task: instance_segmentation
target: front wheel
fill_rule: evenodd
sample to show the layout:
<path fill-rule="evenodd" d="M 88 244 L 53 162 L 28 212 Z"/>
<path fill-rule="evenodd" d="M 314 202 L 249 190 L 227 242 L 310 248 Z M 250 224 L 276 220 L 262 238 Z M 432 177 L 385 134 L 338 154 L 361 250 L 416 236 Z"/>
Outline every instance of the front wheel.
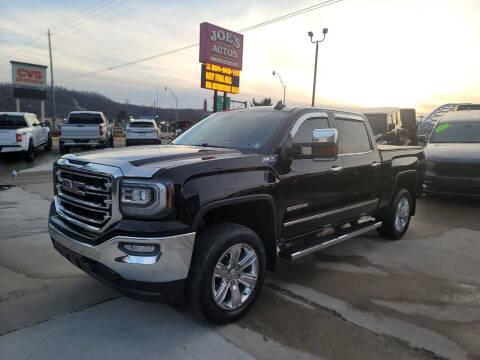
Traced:
<path fill-rule="evenodd" d="M 408 190 L 404 189 L 398 189 L 389 207 L 384 215 L 380 219 L 382 222 L 382 226 L 377 229 L 380 235 L 389 239 L 396 240 L 401 239 L 408 229 L 411 217 L 412 209 L 412 199 Z"/>
<path fill-rule="evenodd" d="M 30 139 L 29 143 L 28 148 L 25 154 L 25 160 L 28 162 L 33 162 L 35 158 L 35 150 L 33 144 L 33 143 Z"/>
<path fill-rule="evenodd" d="M 223 324 L 235 321 L 244 315 L 255 301 L 263 285 L 266 263 L 266 255 L 262 241 L 255 232 L 244 226 L 231 223 L 215 224 L 201 234 L 196 245 L 196 249 L 193 256 L 187 293 L 189 306 L 203 314 L 209 321 L 219 324 Z"/>

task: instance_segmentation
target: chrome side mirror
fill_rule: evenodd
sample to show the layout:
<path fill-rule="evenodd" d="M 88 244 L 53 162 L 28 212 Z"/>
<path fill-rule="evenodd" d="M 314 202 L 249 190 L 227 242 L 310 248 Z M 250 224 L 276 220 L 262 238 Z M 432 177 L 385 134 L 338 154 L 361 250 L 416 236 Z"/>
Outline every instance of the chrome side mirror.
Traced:
<path fill-rule="evenodd" d="M 313 159 L 320 158 L 335 158 L 338 154 L 338 129 L 328 128 L 326 129 L 313 129 L 311 142 L 307 143 L 300 143 L 294 142 L 293 147 L 290 152 L 291 155 L 296 158 L 309 158 Z"/>

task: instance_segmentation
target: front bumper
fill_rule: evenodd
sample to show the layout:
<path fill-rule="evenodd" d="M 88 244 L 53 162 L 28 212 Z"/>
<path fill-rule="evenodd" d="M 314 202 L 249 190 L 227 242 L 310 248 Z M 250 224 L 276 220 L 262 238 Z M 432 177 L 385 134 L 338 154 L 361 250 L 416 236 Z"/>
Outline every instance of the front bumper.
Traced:
<path fill-rule="evenodd" d="M 424 183 L 426 187 L 426 194 L 434 194 L 450 196 L 467 197 L 472 197 L 476 198 L 480 197 L 480 178 L 476 178 L 443 176 L 437 175 L 428 171 L 425 176 Z"/>
<path fill-rule="evenodd" d="M 157 297 L 162 300 L 167 299 L 171 296 L 176 298 L 178 294 L 166 294 L 162 288 L 175 287 L 185 281 L 188 276 L 195 238 L 195 232 L 178 235 L 163 237 L 144 237 L 116 236 L 95 246 L 79 241 L 65 234 L 50 223 L 49 232 L 55 248 L 75 265 L 97 279 L 115 288 L 124 294 L 136 297 Z M 155 256 L 133 256 L 119 249 L 120 243 L 131 243 L 143 245 L 158 245 L 160 250 Z M 160 286 L 160 291 L 154 290 Z"/>

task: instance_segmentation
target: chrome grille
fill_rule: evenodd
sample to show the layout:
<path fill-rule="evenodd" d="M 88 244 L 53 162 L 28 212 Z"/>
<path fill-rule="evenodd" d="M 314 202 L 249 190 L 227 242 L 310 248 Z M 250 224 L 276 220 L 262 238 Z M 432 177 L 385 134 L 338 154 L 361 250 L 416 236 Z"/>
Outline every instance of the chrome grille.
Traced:
<path fill-rule="evenodd" d="M 86 172 L 57 167 L 55 175 L 56 177 L 56 203 L 58 212 L 61 217 L 75 225 L 80 226 L 89 230 L 98 231 L 112 218 L 112 187 L 113 177 L 105 174 L 97 174 L 91 171 Z"/>

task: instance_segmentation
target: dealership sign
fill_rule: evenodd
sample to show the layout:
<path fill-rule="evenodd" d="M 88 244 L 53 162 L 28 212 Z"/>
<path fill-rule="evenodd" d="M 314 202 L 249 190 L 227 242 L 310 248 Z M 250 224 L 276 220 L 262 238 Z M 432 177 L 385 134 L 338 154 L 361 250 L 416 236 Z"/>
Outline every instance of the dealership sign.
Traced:
<path fill-rule="evenodd" d="M 239 93 L 240 71 L 233 69 L 213 64 L 208 63 L 202 64 L 201 75 L 201 87 L 207 89 L 220 91 L 237 94 Z"/>
<path fill-rule="evenodd" d="M 227 67 L 238 70 L 242 70 L 243 46 L 243 35 L 217 26 L 206 22 L 200 24 L 200 48 L 199 61 L 202 63 L 209 63 Z"/>

